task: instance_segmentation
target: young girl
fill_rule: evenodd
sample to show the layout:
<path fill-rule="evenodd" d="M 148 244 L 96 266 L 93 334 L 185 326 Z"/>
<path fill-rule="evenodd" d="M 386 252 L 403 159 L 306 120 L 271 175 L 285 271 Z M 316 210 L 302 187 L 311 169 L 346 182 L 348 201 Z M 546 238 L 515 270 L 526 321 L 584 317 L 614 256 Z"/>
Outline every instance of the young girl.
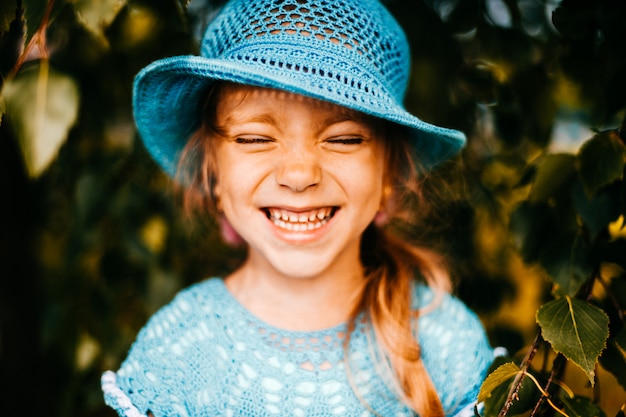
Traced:
<path fill-rule="evenodd" d="M 212 278 L 186 289 L 149 320 L 118 372 L 106 372 L 101 379 L 106 402 L 122 416 L 414 416 L 471 415 L 479 387 L 493 356 L 478 318 L 449 293 L 449 281 L 436 254 L 394 237 L 386 226 L 395 219 L 410 219 L 418 195 L 420 173 L 457 152 L 465 144 L 463 133 L 430 125 L 407 113 L 401 105 L 408 79 L 409 54 L 406 37 L 392 16 L 375 0 L 231 0 L 207 28 L 200 56 L 173 57 L 152 63 L 136 77 L 134 95 L 135 118 L 142 139 L 156 161 L 183 186 L 188 207 L 217 217 L 227 235 L 245 244 L 247 256 L 240 267 L 224 278 Z"/>

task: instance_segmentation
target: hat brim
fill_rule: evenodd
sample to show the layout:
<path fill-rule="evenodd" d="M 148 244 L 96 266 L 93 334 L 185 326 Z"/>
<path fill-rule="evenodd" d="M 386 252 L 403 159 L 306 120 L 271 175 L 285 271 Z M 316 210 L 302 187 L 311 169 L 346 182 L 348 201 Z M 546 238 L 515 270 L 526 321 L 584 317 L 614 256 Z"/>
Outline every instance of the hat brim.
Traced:
<path fill-rule="evenodd" d="M 201 109 L 200 105 L 209 86 L 216 81 L 227 81 L 249 85 L 279 89 L 334 103 L 404 126 L 415 150 L 415 154 L 421 166 L 428 170 L 459 152 L 466 142 L 465 135 L 460 131 L 441 127 L 427 123 L 407 112 L 401 104 L 385 103 L 384 110 L 374 103 L 357 102 L 341 95 L 330 95 L 313 84 L 305 85 L 274 73 L 216 59 L 210 59 L 199 56 L 177 56 L 156 61 L 144 68 L 135 78 L 133 97 L 133 111 L 138 130 L 146 148 L 163 169 L 172 177 L 176 175 L 180 152 L 199 125 Z"/>

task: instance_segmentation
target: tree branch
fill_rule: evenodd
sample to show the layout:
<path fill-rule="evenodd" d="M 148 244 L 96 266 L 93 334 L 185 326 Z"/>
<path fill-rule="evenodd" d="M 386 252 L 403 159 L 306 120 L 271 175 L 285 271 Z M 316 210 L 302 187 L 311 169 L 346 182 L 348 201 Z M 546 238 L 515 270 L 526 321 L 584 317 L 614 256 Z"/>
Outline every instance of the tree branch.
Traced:
<path fill-rule="evenodd" d="M 37 30 L 18 59 L 14 67 L 9 76 L 11 78 L 15 76 L 24 63 L 34 47 L 38 47 L 41 57 L 47 60 L 48 56 L 46 33 L 48 25 L 54 4 L 54 0 L 48 0 L 45 13 Z"/>
<path fill-rule="evenodd" d="M 526 354 L 526 355 L 521 364 L 521 370 L 523 371 L 518 373 L 510 389 L 506 400 L 497 417 L 505 417 L 513 403 L 519 398 L 518 396 L 521 386 L 531 362 L 543 340 L 540 333 L 538 333 Z"/>
<path fill-rule="evenodd" d="M 529 417 L 535 417 L 544 401 L 557 394 L 560 387 L 557 383 L 556 387 L 555 392 L 550 393 L 549 391 L 552 387 L 555 380 L 561 380 L 562 375 L 565 369 L 565 366 L 567 362 L 566 358 L 562 354 L 558 354 L 553 362 L 553 366 L 550 375 L 546 384 L 543 388 L 544 392 L 550 394 L 549 396 L 542 395 L 536 404 Z"/>

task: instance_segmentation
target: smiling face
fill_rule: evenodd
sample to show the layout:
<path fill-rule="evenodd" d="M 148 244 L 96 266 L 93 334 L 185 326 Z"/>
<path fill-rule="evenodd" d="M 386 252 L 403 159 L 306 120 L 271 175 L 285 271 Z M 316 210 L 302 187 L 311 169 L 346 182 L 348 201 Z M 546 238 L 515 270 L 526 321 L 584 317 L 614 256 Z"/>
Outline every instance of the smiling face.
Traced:
<path fill-rule="evenodd" d="M 214 193 L 226 218 L 248 245 L 248 257 L 244 267 L 259 273 L 276 274 L 289 278 L 307 278 L 361 274 L 359 248 L 361 235 L 374 218 L 380 206 L 384 183 L 384 144 L 375 127 L 365 116 L 338 106 L 287 92 L 244 86 L 226 85 L 219 89 L 216 105 L 215 127 L 220 134 L 215 138 L 216 183 Z"/>

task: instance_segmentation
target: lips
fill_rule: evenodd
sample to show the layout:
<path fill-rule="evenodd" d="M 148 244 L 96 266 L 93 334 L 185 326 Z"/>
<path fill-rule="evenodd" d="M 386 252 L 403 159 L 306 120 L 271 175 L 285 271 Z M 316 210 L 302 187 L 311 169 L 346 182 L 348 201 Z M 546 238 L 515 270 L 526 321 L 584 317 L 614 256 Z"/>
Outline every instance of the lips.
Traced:
<path fill-rule="evenodd" d="M 297 232 L 309 231 L 318 229 L 328 222 L 332 218 L 336 211 L 336 207 L 325 207 L 302 211 L 295 211 L 279 208 L 270 207 L 264 210 L 269 220 L 276 226 L 285 230 Z"/>

